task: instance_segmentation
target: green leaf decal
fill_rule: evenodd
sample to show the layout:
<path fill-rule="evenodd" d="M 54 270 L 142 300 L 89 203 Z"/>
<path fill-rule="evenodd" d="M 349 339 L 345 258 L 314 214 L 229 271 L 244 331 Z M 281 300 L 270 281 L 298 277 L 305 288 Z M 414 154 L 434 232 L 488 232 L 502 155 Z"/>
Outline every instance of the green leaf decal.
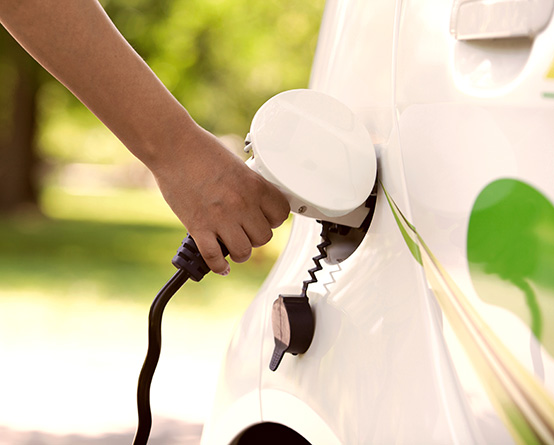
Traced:
<path fill-rule="evenodd" d="M 551 332 L 554 309 L 554 279 L 551 273 L 554 263 L 554 207 L 541 193 L 521 182 L 507 179 L 495 182 L 486 187 L 476 200 L 470 220 L 468 239 L 468 249 L 472 279 L 476 289 L 489 301 L 508 308 L 520 316 L 525 312 L 535 334 L 543 337 L 543 344 L 550 347 L 553 336 Z M 415 258 L 423 267 L 428 284 L 472 363 L 497 412 L 517 442 L 523 444 L 554 443 L 554 401 L 542 385 L 519 361 L 489 327 L 408 220 L 381 183 L 382 188 L 403 237 Z M 519 304 L 523 309 L 518 311 L 513 308 Z"/>
<path fill-rule="evenodd" d="M 528 324 L 536 337 L 541 341 L 550 354 L 554 354 L 554 206 L 544 195 L 530 185 L 514 179 L 501 179 L 488 184 L 478 196 L 474 204 L 469 222 L 467 242 L 467 254 L 472 281 L 476 291 L 484 301 L 510 310 Z"/>

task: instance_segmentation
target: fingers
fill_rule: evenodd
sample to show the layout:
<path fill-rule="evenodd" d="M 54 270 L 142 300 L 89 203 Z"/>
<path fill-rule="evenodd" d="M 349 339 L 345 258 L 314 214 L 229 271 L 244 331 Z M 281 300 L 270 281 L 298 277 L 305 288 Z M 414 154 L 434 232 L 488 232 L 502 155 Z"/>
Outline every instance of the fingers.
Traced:
<path fill-rule="evenodd" d="M 272 229 L 279 227 L 287 218 L 290 212 L 290 207 L 289 203 L 283 194 L 275 187 L 271 184 L 267 183 L 268 187 L 263 200 L 261 202 L 261 209 L 267 221 Z"/>
<path fill-rule="evenodd" d="M 261 247 L 270 241 L 273 235 L 272 229 L 280 226 L 288 216 L 290 209 L 288 202 L 279 190 L 263 179 L 259 182 L 261 178 L 257 178 L 256 187 L 249 188 L 250 195 L 248 199 L 236 199 L 233 206 L 234 212 L 229 212 L 225 218 L 217 218 L 211 232 L 203 233 L 201 240 L 193 233 L 201 254 L 209 267 L 218 274 L 225 275 L 229 273 L 229 264 L 223 257 L 217 241 L 218 238 L 226 246 L 232 260 L 237 263 L 245 262 L 250 258 L 253 247 Z"/>
<path fill-rule="evenodd" d="M 250 218 L 245 221 L 244 226 L 228 227 L 223 228 L 218 236 L 214 233 L 209 233 L 201 232 L 200 234 L 192 235 L 205 262 L 211 270 L 221 275 L 227 275 L 230 270 L 229 264 L 224 257 L 218 239 L 218 237 L 227 249 L 232 260 L 237 263 L 242 263 L 246 261 L 250 258 L 253 247 L 260 247 L 268 243 L 271 239 L 273 235 L 271 226 L 268 220 L 260 210 L 250 216 Z"/>
<path fill-rule="evenodd" d="M 199 251 L 209 268 L 216 273 L 225 276 L 230 272 L 230 268 L 229 264 L 223 255 L 218 239 L 218 237 L 227 249 L 232 260 L 237 263 L 242 263 L 246 261 L 250 258 L 253 246 L 251 241 L 248 236 L 241 227 L 235 229 L 228 227 L 224 229 L 219 237 L 214 233 L 205 232 L 197 233 L 191 233 L 197 245 Z"/>
<path fill-rule="evenodd" d="M 250 258 L 252 250 L 252 245 L 250 240 L 240 225 L 233 227 L 224 227 L 221 232 L 220 238 L 229 251 L 230 256 L 233 261 L 237 263 L 242 263 L 246 261 Z"/>
<path fill-rule="evenodd" d="M 256 211 L 258 212 L 253 212 L 248 219 L 243 222 L 243 229 L 247 236 L 252 247 L 261 247 L 270 241 L 273 235 L 272 229 L 272 225 L 261 210 Z"/>
<path fill-rule="evenodd" d="M 218 242 L 216 237 L 212 234 L 208 233 L 192 234 L 192 235 L 197 245 L 199 251 L 209 268 L 216 273 L 224 276 L 229 274 L 230 270 L 229 263 L 225 259 L 222 252 L 221 247 Z"/>

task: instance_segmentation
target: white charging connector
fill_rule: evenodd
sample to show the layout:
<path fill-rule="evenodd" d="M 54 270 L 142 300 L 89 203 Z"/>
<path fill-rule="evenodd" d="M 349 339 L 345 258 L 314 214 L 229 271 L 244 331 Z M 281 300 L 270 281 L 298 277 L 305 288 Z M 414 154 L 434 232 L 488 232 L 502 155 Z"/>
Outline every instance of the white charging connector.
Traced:
<path fill-rule="evenodd" d="M 353 227 L 360 227 L 369 211 L 365 203 L 375 185 L 377 168 L 375 151 L 369 133 L 358 117 L 344 104 L 331 96 L 314 90 L 298 89 L 280 93 L 269 100 L 258 110 L 253 119 L 245 150 L 253 155 L 246 163 L 255 171 L 282 191 L 289 201 L 292 212 L 313 218 Z"/>

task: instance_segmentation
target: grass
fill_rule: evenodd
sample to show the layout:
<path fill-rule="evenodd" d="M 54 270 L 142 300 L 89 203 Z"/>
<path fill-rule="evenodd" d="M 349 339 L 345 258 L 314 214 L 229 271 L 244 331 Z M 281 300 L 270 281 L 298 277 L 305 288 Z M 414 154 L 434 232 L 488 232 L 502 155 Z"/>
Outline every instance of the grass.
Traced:
<path fill-rule="evenodd" d="M 120 300 L 139 303 L 150 301 L 175 270 L 170 261 L 186 232 L 167 207 L 157 192 L 145 190 L 113 190 L 103 193 L 78 194 L 62 188 L 49 188 L 43 193 L 42 206 L 45 216 L 28 216 L 10 220 L 0 220 L 0 292 L 5 293 L 32 293 L 55 299 L 78 298 Z M 227 307 L 231 304 L 245 307 L 254 296 L 271 268 L 288 233 L 285 227 L 266 248 L 256 249 L 250 261 L 240 265 L 232 264 L 232 271 L 228 278 L 210 274 L 199 283 L 186 285 L 186 298 L 175 298 L 173 304 L 202 308 Z"/>

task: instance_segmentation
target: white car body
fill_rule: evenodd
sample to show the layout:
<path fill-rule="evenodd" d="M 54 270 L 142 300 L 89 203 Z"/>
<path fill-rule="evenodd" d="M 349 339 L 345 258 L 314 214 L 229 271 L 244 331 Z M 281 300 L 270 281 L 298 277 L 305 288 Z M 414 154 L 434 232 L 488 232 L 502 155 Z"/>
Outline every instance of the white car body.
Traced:
<path fill-rule="evenodd" d="M 268 368 L 274 345 L 271 322 L 272 302 L 281 294 L 298 294 L 319 242 L 320 224 L 311 219 L 295 215 L 289 243 L 239 324 L 224 361 L 212 414 L 204 429 L 202 444 L 240 444 L 241 433 L 255 425 L 269 422 L 287 426 L 313 444 L 402 443 L 504 443 L 554 440 L 554 289 L 546 278 L 554 251 L 554 41 L 553 1 L 481 1 L 405 0 L 389 1 L 335 0 L 326 4 L 310 86 L 344 102 L 364 121 L 377 151 L 379 182 L 378 200 L 369 230 L 356 250 L 340 264 L 325 264 L 308 293 L 316 321 L 314 340 L 306 354 L 286 355 L 275 373 Z M 495 204 L 510 196 L 512 186 L 531 198 L 512 203 L 516 213 L 525 222 L 526 203 L 546 202 L 529 242 L 534 267 L 515 277 L 500 267 L 502 251 L 489 258 L 485 253 L 502 243 L 502 215 L 487 229 L 477 213 L 484 206 L 494 214 Z M 515 217 L 506 235 L 520 234 Z M 517 261 L 524 254 L 507 248 Z"/>

